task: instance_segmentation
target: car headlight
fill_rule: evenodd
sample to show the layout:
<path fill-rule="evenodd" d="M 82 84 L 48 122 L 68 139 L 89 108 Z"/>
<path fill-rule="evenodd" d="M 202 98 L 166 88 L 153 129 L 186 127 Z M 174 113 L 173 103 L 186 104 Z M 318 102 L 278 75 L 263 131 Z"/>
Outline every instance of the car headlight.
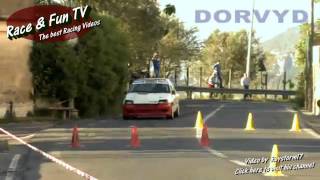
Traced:
<path fill-rule="evenodd" d="M 124 104 L 133 104 L 135 103 L 131 100 L 125 100 Z"/>

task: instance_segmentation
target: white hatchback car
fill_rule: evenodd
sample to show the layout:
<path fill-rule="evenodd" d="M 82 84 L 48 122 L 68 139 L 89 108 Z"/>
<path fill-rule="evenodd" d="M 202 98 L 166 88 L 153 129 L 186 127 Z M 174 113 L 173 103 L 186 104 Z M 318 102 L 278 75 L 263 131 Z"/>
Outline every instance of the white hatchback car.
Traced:
<path fill-rule="evenodd" d="M 170 80 L 157 78 L 155 79 L 152 78 L 148 79 L 141 79 L 137 80 L 132 83 L 126 96 L 123 102 L 123 119 L 136 118 L 142 117 L 142 118 L 146 117 L 153 118 L 160 117 L 164 118 L 173 119 L 180 115 L 179 96 L 176 92 L 174 86 Z"/>

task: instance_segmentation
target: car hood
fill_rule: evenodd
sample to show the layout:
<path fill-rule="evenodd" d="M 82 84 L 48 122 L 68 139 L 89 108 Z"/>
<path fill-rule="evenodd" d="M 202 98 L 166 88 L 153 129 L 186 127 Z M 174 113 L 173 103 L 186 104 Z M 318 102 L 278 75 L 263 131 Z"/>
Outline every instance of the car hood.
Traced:
<path fill-rule="evenodd" d="M 126 96 L 125 100 L 131 100 L 135 103 L 133 104 L 158 104 L 159 100 L 165 100 L 165 99 L 169 101 L 170 104 L 172 101 L 172 95 L 171 95 L 167 93 L 128 93 Z"/>

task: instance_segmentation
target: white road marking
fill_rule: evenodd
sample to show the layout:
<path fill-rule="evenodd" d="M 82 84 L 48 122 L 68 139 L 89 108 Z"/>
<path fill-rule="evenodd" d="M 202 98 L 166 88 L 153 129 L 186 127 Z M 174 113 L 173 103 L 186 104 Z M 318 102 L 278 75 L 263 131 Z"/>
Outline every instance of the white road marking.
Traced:
<path fill-rule="evenodd" d="M 249 166 L 247 164 L 241 161 L 235 160 L 231 160 L 229 161 L 240 166 Z"/>
<path fill-rule="evenodd" d="M 309 134 L 314 137 L 318 139 L 320 139 L 320 135 L 315 132 L 314 130 L 306 128 L 304 128 L 303 131 L 307 132 Z"/>
<path fill-rule="evenodd" d="M 25 136 L 23 137 L 19 137 L 24 140 L 33 138 L 35 135 L 36 134 L 30 134 L 32 135 Z"/>
<path fill-rule="evenodd" d="M 217 108 L 217 109 L 213 111 L 204 118 L 204 120 L 205 122 L 212 117 L 226 105 L 223 104 L 221 105 Z"/>
<path fill-rule="evenodd" d="M 78 169 L 51 155 L 45 152 L 30 144 L 7 131 L 2 128 L 0 128 L 0 131 L 6 134 L 11 137 L 11 138 L 16 140 L 22 144 L 26 146 L 34 151 L 39 153 L 43 156 L 49 159 L 57 164 L 74 173 L 89 180 L 98 180 L 98 179 Z"/>
<path fill-rule="evenodd" d="M 10 171 L 11 170 L 15 170 L 17 167 L 19 159 L 20 161 L 21 155 L 20 154 L 16 154 L 13 158 L 9 166 L 8 170 Z"/>
<path fill-rule="evenodd" d="M 35 135 L 36 134 L 30 134 L 32 135 L 23 136 L 25 137 L 19 137 L 24 140 L 25 140 L 33 138 Z M 9 137 L 6 135 L 0 135 L 0 139 L 2 137 Z"/>
<path fill-rule="evenodd" d="M 21 155 L 20 154 L 16 154 L 13 158 L 11 162 L 7 171 L 7 174 L 5 180 L 13 180 L 14 178 L 15 173 L 18 166 L 18 163 L 21 157 Z"/>
<path fill-rule="evenodd" d="M 227 156 L 220 152 L 215 150 L 208 147 L 205 147 L 207 148 L 203 148 L 205 149 L 211 154 L 221 158 L 227 158 Z"/>
<path fill-rule="evenodd" d="M 319 146 L 315 145 L 291 145 L 285 144 L 287 145 L 281 144 L 281 147 L 287 147 L 302 148 L 313 148 L 320 149 L 320 146 L 318 145 Z"/>
<path fill-rule="evenodd" d="M 295 113 L 297 113 L 297 111 L 291 108 L 288 107 L 286 108 L 288 112 Z"/>
<path fill-rule="evenodd" d="M 211 154 L 220 158 L 227 158 L 227 156 L 220 152 L 211 148 L 207 147 L 203 148 L 206 150 Z M 223 104 L 221 105 L 216 109 L 206 116 L 204 119 L 205 122 L 212 117 L 226 105 Z M 196 135 L 196 137 L 199 141 L 199 139 L 201 136 L 202 130 L 198 130 L 197 128 Z"/>

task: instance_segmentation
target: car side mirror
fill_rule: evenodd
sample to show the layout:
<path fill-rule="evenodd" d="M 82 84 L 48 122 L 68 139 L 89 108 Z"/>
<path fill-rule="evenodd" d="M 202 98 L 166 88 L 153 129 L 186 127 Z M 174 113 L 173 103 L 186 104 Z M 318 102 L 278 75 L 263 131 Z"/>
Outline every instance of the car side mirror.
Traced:
<path fill-rule="evenodd" d="M 172 92 L 172 95 L 176 95 L 176 91 L 174 89 Z"/>

